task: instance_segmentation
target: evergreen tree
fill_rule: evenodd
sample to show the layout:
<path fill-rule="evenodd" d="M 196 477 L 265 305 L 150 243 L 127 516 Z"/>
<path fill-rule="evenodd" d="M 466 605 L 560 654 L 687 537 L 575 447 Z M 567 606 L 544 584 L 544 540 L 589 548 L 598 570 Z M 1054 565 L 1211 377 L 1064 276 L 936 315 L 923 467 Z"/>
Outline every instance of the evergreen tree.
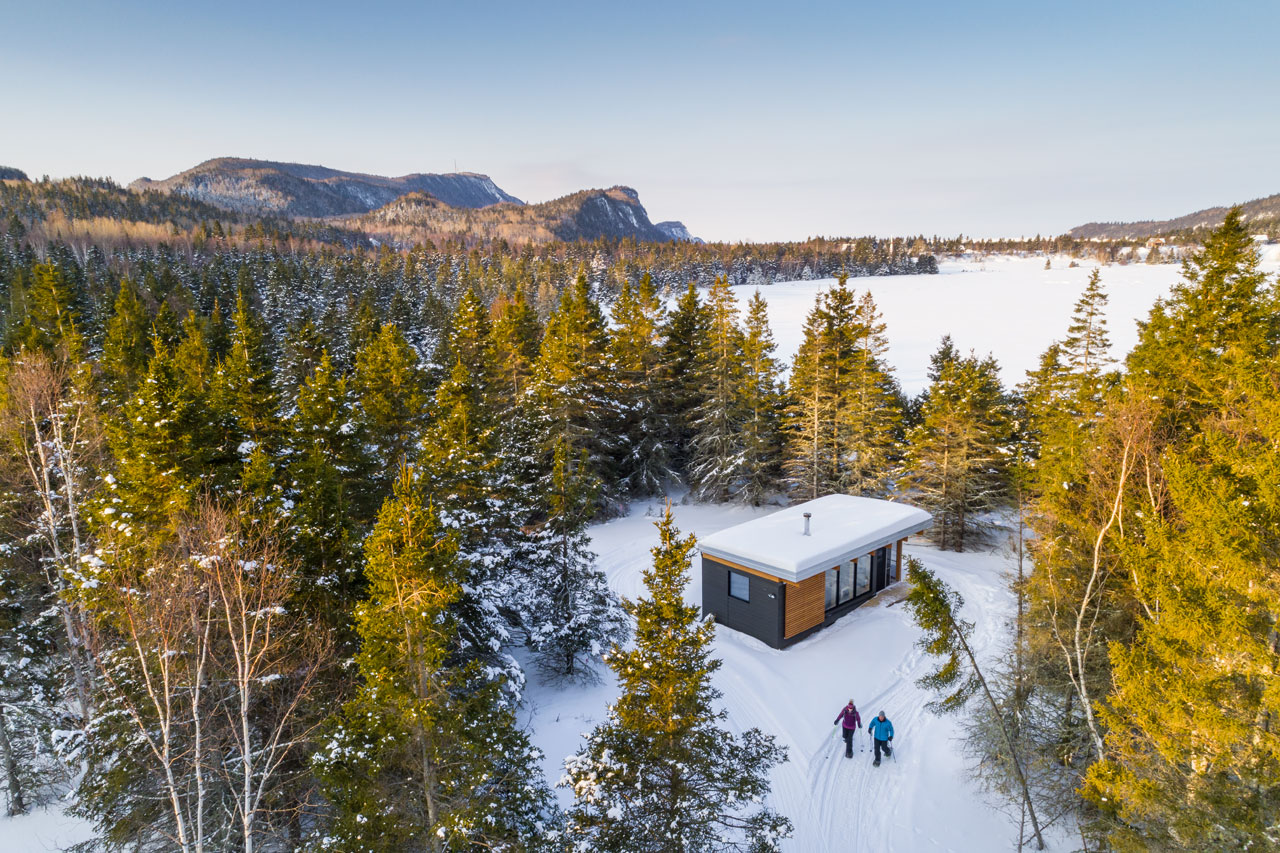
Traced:
<path fill-rule="evenodd" d="M 737 496 L 742 502 L 755 506 L 760 505 L 768 495 L 778 491 L 780 483 L 782 446 L 780 414 L 784 406 L 778 364 L 773 355 L 776 348 L 768 322 L 767 304 L 758 289 L 748 304 L 745 332 L 742 343 L 744 372 L 740 404 L 743 415 L 742 434 L 742 486 Z"/>
<path fill-rule="evenodd" d="M 620 454 L 617 439 L 617 408 L 618 390 L 609 351 L 605 320 L 598 304 L 592 297 L 585 270 L 580 270 L 573 287 L 565 290 L 559 306 L 548 322 L 535 373 L 535 385 L 528 401 L 539 423 L 539 449 L 547 472 L 556 443 L 563 442 L 574 458 L 586 457 L 585 474 L 595 481 L 598 509 L 614 510 L 618 503 L 616 468 Z"/>
<path fill-rule="evenodd" d="M 1174 440 L 1183 440 L 1219 402 L 1223 362 L 1263 361 L 1274 352 L 1280 339 L 1280 292 L 1259 268 L 1259 257 L 1238 208 L 1231 209 L 1220 226 L 1206 239 L 1204 249 L 1183 263 L 1182 281 L 1174 286 L 1168 299 L 1158 302 L 1146 321 L 1140 323 L 1139 341 L 1127 359 L 1128 372 L 1143 393 L 1159 400 L 1162 427 L 1172 430 Z"/>
<path fill-rule="evenodd" d="M 880 494 L 886 489 L 902 420 L 902 410 L 895 385 L 883 361 L 887 348 L 883 323 L 869 293 L 858 299 L 842 277 L 834 287 L 819 296 L 806 321 L 804 337 L 796 358 L 791 380 L 792 404 L 788 412 L 786 469 L 793 492 L 807 500 L 831 493 Z"/>
<path fill-rule="evenodd" d="M 996 362 L 991 358 L 950 356 L 939 364 L 938 379 L 932 384 L 921 414 L 921 423 L 909 432 L 904 474 L 898 485 L 912 500 L 932 513 L 935 521 L 930 533 L 943 549 L 964 550 L 965 541 L 983 528 L 982 515 L 1000 506 L 1006 498 L 1009 473 L 1007 451 L 1012 440 L 1009 408 L 1000 384 Z"/>
<path fill-rule="evenodd" d="M 674 466 L 674 440 L 669 383 L 663 373 L 662 337 L 664 310 L 651 278 L 646 273 L 635 288 L 625 279 L 613 310 L 613 331 L 610 338 L 611 353 L 616 366 L 619 398 L 624 422 L 620 428 L 626 439 L 625 452 L 620 475 L 629 493 L 638 496 L 658 494 L 677 476 Z"/>
<path fill-rule="evenodd" d="M 495 305 L 497 316 L 492 328 L 493 358 L 496 367 L 495 388 L 497 397 L 508 405 L 514 405 L 529 388 L 538 354 L 542 330 L 536 313 L 521 291 L 517 291 L 511 299 L 500 299 Z"/>
<path fill-rule="evenodd" d="M 426 424 L 429 398 L 418 355 L 395 325 L 386 324 L 356 355 L 351 385 L 357 408 L 357 421 L 366 442 L 366 452 L 380 472 L 374 479 L 378 494 L 389 494 L 391 472 L 403 461 L 413 459 Z"/>
<path fill-rule="evenodd" d="M 741 407 L 744 383 L 742 345 L 742 333 L 737 324 L 737 305 L 726 278 L 718 277 L 710 289 L 706 306 L 710 322 L 708 335 L 699 354 L 702 384 L 699 395 L 702 401 L 693 414 L 692 455 L 688 479 L 694 495 L 697 499 L 724 502 L 740 488 L 743 475 L 743 423 L 745 415 Z"/>
<path fill-rule="evenodd" d="M 404 468 L 365 548 L 369 596 L 356 615 L 361 648 L 356 661 L 363 685 L 337 717 L 327 748 L 317 756 L 316 765 L 334 812 L 320 849 L 372 851 L 525 850 L 538 847 L 550 809 L 550 794 L 538 781 L 537 754 L 517 727 L 513 710 L 503 702 L 500 686 L 484 676 L 479 662 L 456 663 L 457 625 L 451 610 L 462 595 L 467 571 L 457 557 L 457 543 L 428 501 L 411 469 Z"/>
<path fill-rule="evenodd" d="M 590 549 L 586 530 L 594 504 L 591 482 L 580 474 L 584 462 L 569 458 L 567 445 L 561 441 L 554 450 L 550 491 L 546 494 L 547 518 L 528 545 L 523 560 L 530 583 L 523 596 L 527 602 L 522 620 L 528 635 L 528 642 L 544 671 L 559 678 L 590 678 L 593 674 L 588 665 L 591 660 L 601 658 L 609 648 L 626 640 L 628 625 L 617 596 L 609 588 L 604 574 L 595 567 L 595 555 Z"/>
<path fill-rule="evenodd" d="M 668 506 L 659 525 L 659 544 L 652 549 L 653 565 L 643 573 L 648 596 L 626 606 L 636 621 L 634 650 L 612 649 L 607 662 L 618 676 L 623 694 L 609 710 L 608 719 L 595 728 L 582 751 L 566 760 L 566 784 L 573 788 L 576 803 L 569 817 L 569 837 L 576 849 L 685 853 L 689 851 L 775 850 L 792 829 L 788 819 L 758 805 L 768 793 L 768 771 L 785 758 L 785 750 L 756 728 L 736 737 L 721 728 L 725 713 L 714 708 L 719 695 L 709 680 L 721 662 L 709 656 L 715 625 L 698 617 L 698 608 L 683 603 L 694 539 L 680 537 Z"/>
<path fill-rule="evenodd" d="M 1021 801 L 1030 817 L 1037 849 L 1045 849 L 1041 829 L 1024 770 L 1025 759 L 1021 755 L 1021 746 L 1012 732 L 1007 713 L 994 696 L 970 643 L 974 625 L 958 616 L 964 599 L 913 557 L 908 559 L 907 578 L 910 585 L 906 605 L 923 634 L 917 644 L 928 654 L 946 659 L 937 669 L 917 681 L 920 686 L 943 695 L 928 706 L 935 713 L 963 713 L 976 695 L 981 695 L 1000 734 L 1007 758 L 1017 782 Z"/>
<path fill-rule="evenodd" d="M 670 314 L 664 330 L 663 361 L 670 390 L 669 397 L 673 417 L 672 432 L 672 460 L 674 471 L 687 477 L 692 457 L 693 413 L 702 402 L 703 381 L 699 356 L 710 330 L 710 314 L 699 298 L 696 285 L 691 281 Z"/>
<path fill-rule="evenodd" d="M 1100 711 L 1107 733 L 1105 758 L 1090 769 L 1085 795 L 1117 823 L 1110 838 L 1117 850 L 1187 850 L 1268 849 L 1280 842 L 1274 831 L 1280 820 L 1280 737 L 1273 722 L 1280 716 L 1280 692 L 1275 688 L 1280 591 L 1275 582 L 1280 551 L 1280 456 L 1274 451 L 1280 441 L 1280 373 L 1274 361 L 1263 366 L 1247 361 L 1228 365 L 1221 392 L 1231 405 L 1184 445 L 1165 452 L 1162 462 L 1167 484 L 1166 510 L 1155 520 L 1147 511 L 1141 546 L 1129 543 L 1124 552 L 1141 606 L 1134 640 L 1111 645 L 1112 688 Z"/>
<path fill-rule="evenodd" d="M 123 405 L 131 394 L 146 371 L 149 358 L 153 353 L 150 348 L 150 332 L 151 318 L 138 296 L 136 287 L 130 279 L 122 279 L 111 319 L 107 326 L 100 362 L 107 399 L 115 406 Z"/>
<path fill-rule="evenodd" d="M 303 572 L 300 583 L 303 594 L 316 597 L 315 610 L 326 617 L 344 621 L 358 591 L 359 567 L 356 562 L 359 538 L 374 520 L 373 498 L 365 482 L 372 466 L 364 454 L 364 444 L 357 427 L 354 407 L 346 378 L 339 375 L 326 351 L 299 391 L 288 423 L 287 476 L 289 498 L 294 504 L 290 526 L 294 533 L 293 551 L 300 556 Z"/>
<path fill-rule="evenodd" d="M 10 333 L 8 347 L 15 352 L 22 349 L 52 353 L 60 347 L 76 356 L 80 355 L 83 343 L 79 329 L 80 317 L 73 285 L 62 268 L 52 263 L 35 264 L 22 304 L 24 309 L 20 322 L 15 316 L 9 319 Z"/>

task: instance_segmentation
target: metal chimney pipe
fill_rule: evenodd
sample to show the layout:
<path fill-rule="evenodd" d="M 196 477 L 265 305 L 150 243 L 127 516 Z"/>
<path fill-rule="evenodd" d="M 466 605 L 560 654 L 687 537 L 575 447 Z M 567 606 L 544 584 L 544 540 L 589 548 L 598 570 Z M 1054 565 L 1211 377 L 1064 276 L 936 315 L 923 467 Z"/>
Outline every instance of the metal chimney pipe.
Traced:
<path fill-rule="evenodd" d="M 802 535 L 809 536 L 810 534 L 810 523 L 812 513 L 808 512 L 803 513 L 804 521 L 804 534 Z"/>

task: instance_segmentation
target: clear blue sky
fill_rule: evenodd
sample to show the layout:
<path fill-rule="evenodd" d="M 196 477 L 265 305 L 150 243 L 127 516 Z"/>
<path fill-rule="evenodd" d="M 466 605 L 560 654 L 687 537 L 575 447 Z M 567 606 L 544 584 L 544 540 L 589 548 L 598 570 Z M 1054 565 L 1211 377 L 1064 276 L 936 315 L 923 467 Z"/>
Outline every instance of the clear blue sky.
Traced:
<path fill-rule="evenodd" d="M 589 186 L 633 185 L 654 220 L 682 218 L 694 233 L 712 239 L 791 239 L 814 235 L 931 233 L 993 235 L 1057 233 L 1089 219 L 1159 218 L 1280 192 L 1280 2 L 943 2 L 723 3 L 605 2 L 295 3 L 79 2 L 0 0 L 0 163 L 51 176 L 166 177 L 211 157 L 229 155 L 304 162 L 382 174 L 463 170 L 486 172 L 505 190 L 535 202 Z"/>

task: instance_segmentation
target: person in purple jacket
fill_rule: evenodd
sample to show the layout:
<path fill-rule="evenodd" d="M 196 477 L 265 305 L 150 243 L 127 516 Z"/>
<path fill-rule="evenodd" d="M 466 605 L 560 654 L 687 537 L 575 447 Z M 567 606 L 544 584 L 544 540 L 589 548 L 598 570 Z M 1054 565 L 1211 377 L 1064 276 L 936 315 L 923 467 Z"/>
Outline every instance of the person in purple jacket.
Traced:
<path fill-rule="evenodd" d="M 852 758 L 853 748 L 853 738 L 854 732 L 861 728 L 861 720 L 853 700 L 851 698 L 848 703 L 837 716 L 835 723 L 842 723 L 843 735 L 846 746 L 846 758 Z"/>

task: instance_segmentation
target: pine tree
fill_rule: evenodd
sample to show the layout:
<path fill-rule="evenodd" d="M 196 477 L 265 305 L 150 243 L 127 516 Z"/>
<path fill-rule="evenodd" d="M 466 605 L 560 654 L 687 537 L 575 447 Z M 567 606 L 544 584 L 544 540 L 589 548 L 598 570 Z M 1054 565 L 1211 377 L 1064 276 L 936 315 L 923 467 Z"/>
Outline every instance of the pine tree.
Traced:
<path fill-rule="evenodd" d="M 1127 363 L 1129 384 L 1124 400 L 1109 405 L 1098 433 L 1126 436 L 1125 453 L 1111 452 L 1115 496 L 1107 526 L 1098 525 L 1103 577 L 1121 560 L 1123 586 L 1097 606 L 1124 616 L 1105 628 L 1111 643 L 1108 695 L 1095 701 L 1094 737 L 1100 759 L 1090 770 L 1084 793 L 1111 826 L 1110 842 L 1123 849 L 1223 849 L 1257 843 L 1277 825 L 1277 755 L 1271 720 L 1276 711 L 1271 681 L 1276 658 L 1275 597 L 1266 576 L 1274 571 L 1275 412 L 1277 338 L 1276 289 L 1258 269 L 1258 257 L 1236 209 L 1183 266 L 1183 281 L 1153 310 Z"/>
<path fill-rule="evenodd" d="M 467 572 L 457 557 L 457 539 L 444 526 L 409 468 L 404 468 L 365 548 L 369 596 L 356 615 L 361 647 L 356 662 L 363 684 L 335 720 L 328 747 L 317 755 L 316 766 L 334 814 L 319 849 L 374 851 L 436 851 L 477 849 L 524 850 L 537 847 L 550 809 L 550 794 L 538 781 L 537 754 L 517 727 L 513 710 L 502 702 L 500 686 L 484 677 L 478 661 L 456 665 L 457 625 L 450 610 L 462 595 Z"/>
<path fill-rule="evenodd" d="M 660 543 L 652 549 L 653 565 L 643 574 L 648 595 L 626 606 L 636 621 L 635 649 L 613 648 L 607 661 L 618 676 L 623 695 L 609 710 L 608 719 L 595 728 L 582 751 L 566 760 L 566 784 L 573 788 L 576 803 L 569 815 L 569 837 L 576 850 L 684 853 L 688 851 L 775 850 L 791 831 L 788 819 L 758 805 L 768 793 L 768 771 L 786 757 L 771 737 L 751 728 L 738 738 L 721 728 L 725 713 L 714 708 L 719 695 L 709 680 L 721 662 L 709 656 L 715 625 L 699 618 L 697 607 L 683 603 L 694 539 L 680 537 L 668 506 L 658 526 Z"/>
<path fill-rule="evenodd" d="M 518 584 L 509 569 L 513 562 L 514 541 L 518 536 L 519 510 L 513 511 L 509 485 L 502 481 L 494 414 L 484 403 L 481 388 L 462 361 L 456 361 L 447 379 L 437 387 L 434 418 L 426 433 L 419 456 L 422 485 L 443 523 L 456 532 L 457 558 L 465 573 L 464 592 L 451 608 L 457 631 L 458 657 L 483 662 L 486 672 L 516 699 L 523 689 L 524 677 L 519 664 L 504 651 L 509 642 L 512 604 L 518 597 Z"/>
<path fill-rule="evenodd" d="M 783 400 L 778 364 L 773 355 L 776 348 L 768 322 L 767 304 L 758 289 L 750 300 L 742 345 L 744 372 L 740 405 L 743 413 L 742 436 L 742 486 L 737 496 L 740 501 L 757 507 L 780 487 L 782 446 L 781 419 Z"/>
<path fill-rule="evenodd" d="M 1009 410 L 993 358 L 951 356 L 939 364 L 938 379 L 932 384 L 921 414 L 921 423 L 909 432 L 904 474 L 898 485 L 912 500 L 933 514 L 934 524 L 929 535 L 944 549 L 963 551 L 966 540 L 983 529 L 983 514 L 999 507 L 1007 497 L 1008 473 L 1007 450 L 1012 440 Z"/>

